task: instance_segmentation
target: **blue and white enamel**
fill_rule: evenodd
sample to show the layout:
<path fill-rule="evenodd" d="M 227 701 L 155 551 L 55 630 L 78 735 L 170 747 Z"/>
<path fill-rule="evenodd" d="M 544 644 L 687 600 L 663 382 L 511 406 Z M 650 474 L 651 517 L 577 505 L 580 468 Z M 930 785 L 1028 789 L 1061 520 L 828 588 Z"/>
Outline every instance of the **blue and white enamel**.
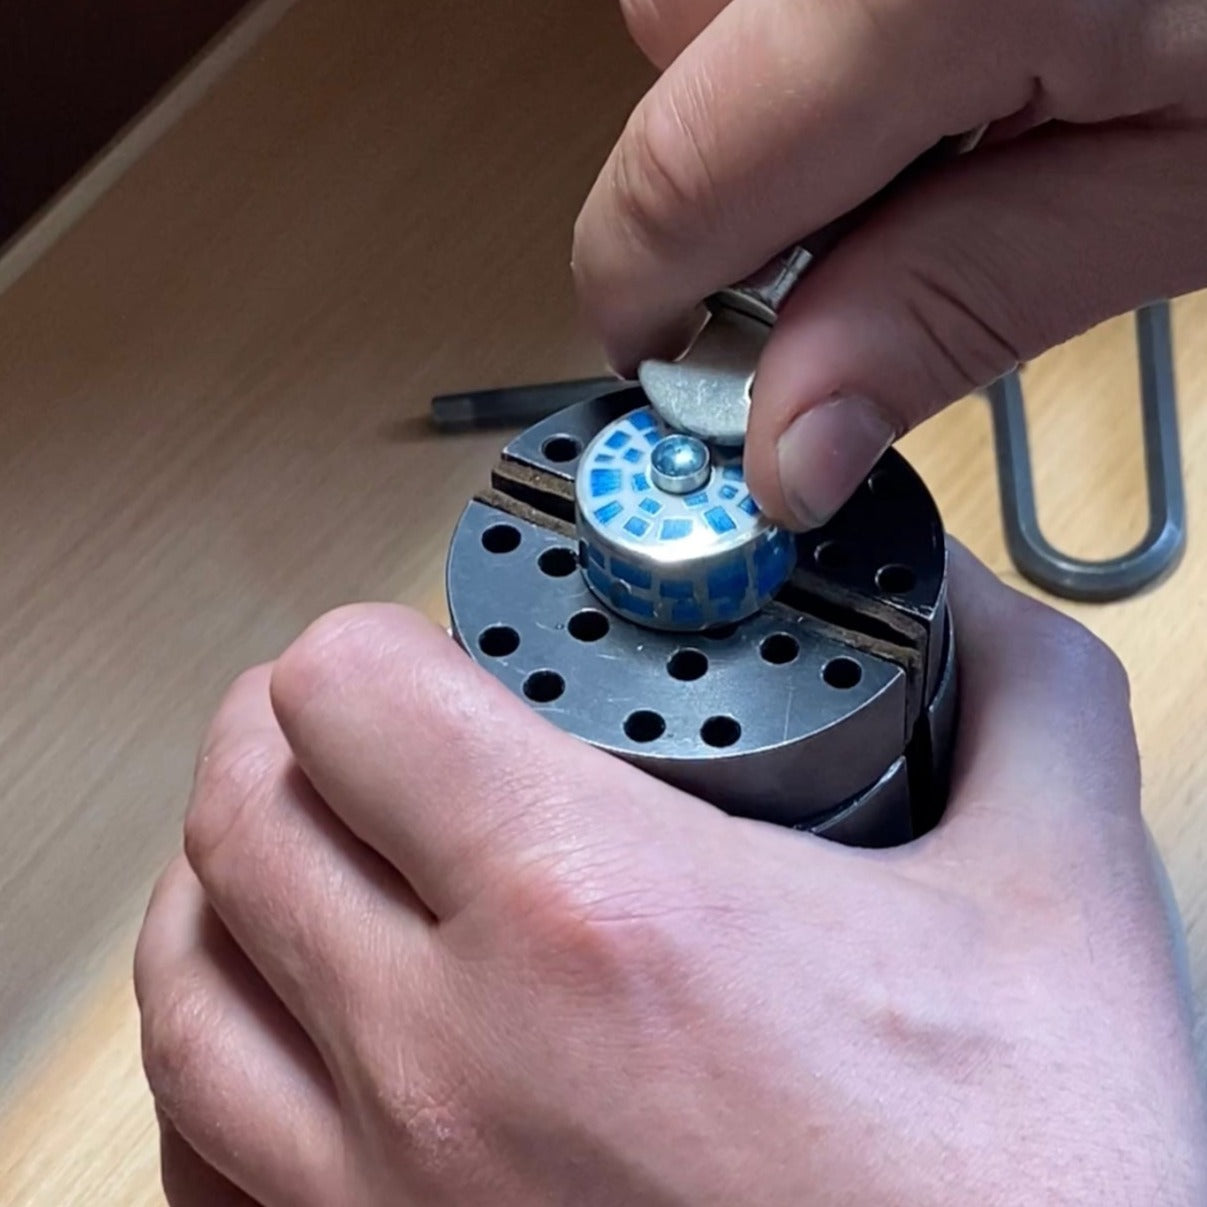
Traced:
<path fill-rule="evenodd" d="M 697 631 L 745 619 L 762 608 L 782 586 L 796 565 L 793 535 L 767 522 L 746 488 L 739 452 L 711 449 L 711 472 L 702 487 L 684 495 L 658 489 L 651 473 L 651 453 L 669 433 L 649 407 L 627 414 L 603 429 L 582 455 L 576 481 L 577 524 L 584 575 L 593 592 L 613 611 L 641 625 L 669 631 Z"/>

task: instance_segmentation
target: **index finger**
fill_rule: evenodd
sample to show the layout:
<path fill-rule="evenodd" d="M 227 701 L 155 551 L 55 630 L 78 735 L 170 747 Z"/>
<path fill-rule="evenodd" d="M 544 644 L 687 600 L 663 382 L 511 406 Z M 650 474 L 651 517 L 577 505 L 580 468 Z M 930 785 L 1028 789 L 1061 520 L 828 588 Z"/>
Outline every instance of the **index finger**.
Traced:
<path fill-rule="evenodd" d="M 620 6 L 629 32 L 646 57 L 658 68 L 665 69 L 731 0 L 620 0 Z"/>
<path fill-rule="evenodd" d="M 681 832 L 689 808 L 697 826 L 712 812 L 690 797 L 658 784 L 658 807 L 650 806 L 651 779 L 558 729 L 475 664 L 442 631 L 409 610 L 390 605 L 361 605 L 333 612 L 312 626 L 276 663 L 271 687 L 277 718 L 304 773 L 345 825 L 398 869 L 440 921 L 472 902 L 501 869 L 565 860 L 574 852 L 589 852 L 602 834 L 624 833 L 627 839 Z"/>
<path fill-rule="evenodd" d="M 1035 103 L 1040 33 L 1047 45 L 1056 40 L 1047 6 L 982 4 L 956 0 L 922 4 L 917 0 L 733 0 L 672 64 L 635 111 L 584 206 L 575 231 L 574 269 L 581 298 L 616 368 L 627 373 L 646 355 L 680 351 L 692 331 L 694 309 L 708 295 L 747 276 L 786 247 L 819 229 L 873 195 L 939 139 L 992 123 Z"/>

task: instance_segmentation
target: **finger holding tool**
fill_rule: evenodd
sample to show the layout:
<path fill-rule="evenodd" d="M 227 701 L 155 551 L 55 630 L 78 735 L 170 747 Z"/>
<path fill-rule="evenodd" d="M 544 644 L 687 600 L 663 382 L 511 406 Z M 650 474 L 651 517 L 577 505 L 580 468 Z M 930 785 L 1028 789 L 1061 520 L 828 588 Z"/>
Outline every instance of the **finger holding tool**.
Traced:
<path fill-rule="evenodd" d="M 784 302 L 806 272 L 866 219 L 870 211 L 920 175 L 955 156 L 973 150 L 985 132 L 984 127 L 962 136 L 943 139 L 873 198 L 786 251 L 741 283 L 721 291 L 706 300 L 707 320 L 689 348 L 677 360 L 647 359 L 640 364 L 637 378 L 655 410 L 667 426 L 722 447 L 740 448 L 744 445 L 751 404 L 751 390 L 761 355 Z"/>

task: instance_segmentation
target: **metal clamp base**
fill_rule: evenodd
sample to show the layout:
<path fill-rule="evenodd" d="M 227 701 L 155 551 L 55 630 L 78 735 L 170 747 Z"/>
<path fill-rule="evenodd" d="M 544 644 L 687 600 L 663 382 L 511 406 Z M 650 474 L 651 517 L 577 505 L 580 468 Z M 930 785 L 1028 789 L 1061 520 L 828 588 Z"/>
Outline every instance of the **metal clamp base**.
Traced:
<path fill-rule="evenodd" d="M 761 610 L 743 621 L 702 631 L 668 632 L 635 623 L 600 600 L 586 581 L 592 560 L 575 527 L 578 463 L 603 431 L 646 402 L 637 391 L 592 395 L 523 432 L 506 445 L 486 487 L 467 505 L 450 546 L 446 584 L 452 633 L 472 659 L 561 729 L 735 815 L 798 828 L 853 846 L 895 846 L 930 830 L 943 811 L 956 710 L 957 674 L 946 596 L 946 551 L 940 517 L 926 488 L 898 454 L 889 451 L 873 475 L 826 527 L 795 539 L 792 575 Z"/>

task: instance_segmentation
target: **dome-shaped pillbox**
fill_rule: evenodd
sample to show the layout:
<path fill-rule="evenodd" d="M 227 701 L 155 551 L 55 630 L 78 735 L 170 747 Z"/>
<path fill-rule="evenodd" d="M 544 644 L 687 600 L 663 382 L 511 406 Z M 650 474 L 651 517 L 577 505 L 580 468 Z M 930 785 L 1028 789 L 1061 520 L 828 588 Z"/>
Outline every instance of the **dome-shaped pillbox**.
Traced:
<path fill-rule="evenodd" d="M 670 631 L 698 631 L 743 620 L 762 609 L 789 577 L 795 564 L 795 546 L 791 534 L 766 521 L 746 486 L 739 453 L 712 448 L 690 437 L 667 431 L 649 407 L 632 411 L 604 427 L 581 456 L 575 484 L 576 520 L 583 570 L 592 591 L 613 611 L 643 626 Z"/>

